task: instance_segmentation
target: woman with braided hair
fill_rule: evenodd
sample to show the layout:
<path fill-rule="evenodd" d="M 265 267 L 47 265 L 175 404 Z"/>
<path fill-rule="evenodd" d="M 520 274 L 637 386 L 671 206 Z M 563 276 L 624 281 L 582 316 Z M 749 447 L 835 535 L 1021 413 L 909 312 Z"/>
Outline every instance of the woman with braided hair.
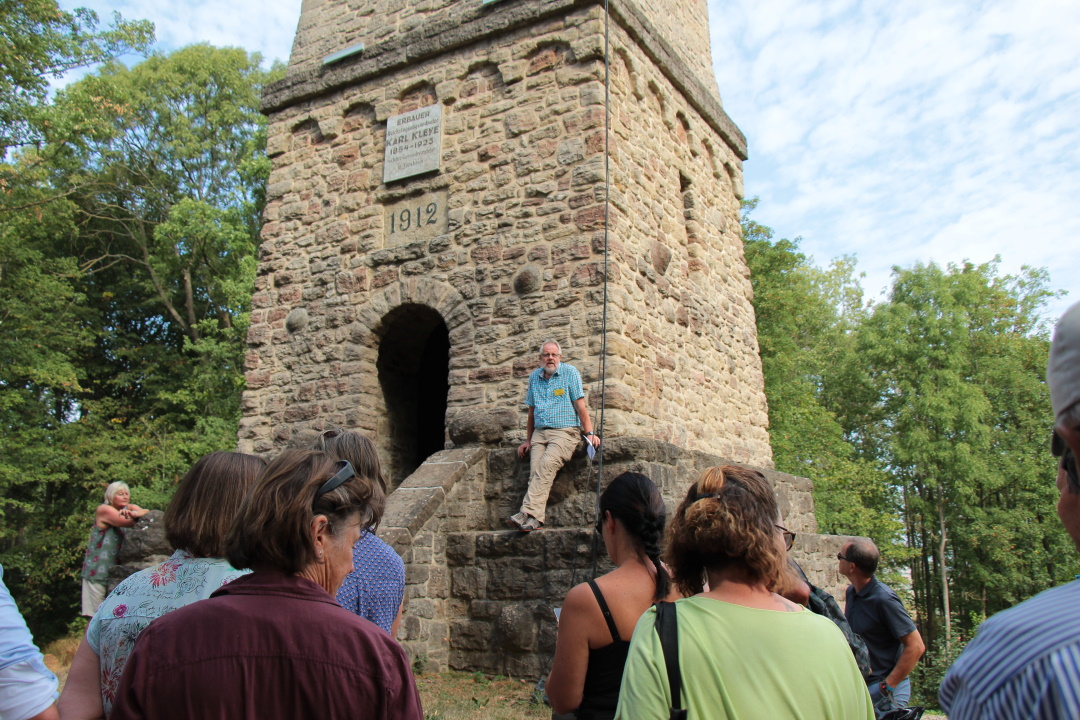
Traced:
<path fill-rule="evenodd" d="M 779 512 L 771 485 L 759 471 L 732 465 L 704 470 L 675 512 L 670 527 L 666 557 L 676 586 L 687 596 L 675 603 L 678 646 L 677 662 L 681 673 L 681 704 L 690 720 L 733 718 L 873 720 L 874 710 L 860 672 L 842 633 L 832 622 L 777 594 L 786 574 L 786 551 L 791 534 L 775 522 Z M 629 720 L 669 718 L 673 704 L 668 672 L 656 624 L 657 610 L 649 609 L 640 619 L 634 631 L 621 688 L 617 718 Z"/>
<path fill-rule="evenodd" d="M 667 572 L 660 562 L 660 543 L 664 530 L 666 511 L 661 495 L 653 482 L 643 474 L 628 472 L 617 476 L 601 495 L 596 529 L 602 536 L 609 556 L 616 569 L 596 579 L 572 588 L 565 599 L 560 618 L 554 662 L 545 688 L 552 708 L 556 713 L 574 713 L 578 720 L 611 720 L 614 716 L 631 633 L 640 615 L 655 602 L 667 598 L 671 585 Z"/>

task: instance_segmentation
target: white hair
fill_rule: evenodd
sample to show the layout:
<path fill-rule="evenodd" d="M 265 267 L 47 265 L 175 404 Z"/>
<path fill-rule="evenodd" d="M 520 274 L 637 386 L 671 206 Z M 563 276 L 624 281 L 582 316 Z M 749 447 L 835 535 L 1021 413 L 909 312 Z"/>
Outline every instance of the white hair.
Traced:
<path fill-rule="evenodd" d="M 111 504 L 114 497 L 121 490 L 126 490 L 130 493 L 130 488 L 124 481 L 114 481 L 107 486 L 104 493 L 104 502 L 107 504 Z"/>
<path fill-rule="evenodd" d="M 557 348 L 560 355 L 561 355 L 561 346 L 556 340 L 552 339 L 548 339 L 543 342 L 540 347 L 538 352 L 542 355 L 544 347 L 549 344 L 554 344 Z"/>

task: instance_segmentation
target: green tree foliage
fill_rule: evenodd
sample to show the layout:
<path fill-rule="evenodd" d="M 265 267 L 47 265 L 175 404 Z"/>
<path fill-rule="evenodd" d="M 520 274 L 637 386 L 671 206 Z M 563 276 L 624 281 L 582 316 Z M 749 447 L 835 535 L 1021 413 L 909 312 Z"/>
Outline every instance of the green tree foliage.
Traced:
<path fill-rule="evenodd" d="M 68 12 L 61 10 L 55 0 L 13 0 L 0 3 L 0 105 L 0 158 L 11 148 L 39 141 L 50 117 L 48 98 L 49 82 L 76 68 L 87 67 L 132 51 L 143 52 L 153 41 L 154 25 L 147 21 L 125 21 L 115 13 L 113 23 L 107 30 L 98 30 L 98 17 L 93 11 L 83 8 Z"/>
<path fill-rule="evenodd" d="M 878 306 L 860 329 L 857 347 L 876 391 L 877 420 L 866 432 L 881 439 L 875 451 L 904 490 L 907 540 L 920 555 L 912 570 L 916 597 L 931 637 L 949 634 L 950 618 L 959 618 L 962 633 L 972 630 L 970 618 L 985 617 L 1066 579 L 1075 566 L 1054 510 L 1053 460 L 1046 451 L 1051 425 L 1048 391 L 1043 380 L 1048 349 L 1048 333 L 1038 314 L 1049 297 L 1045 271 L 1026 269 L 1018 276 L 999 276 L 996 262 L 982 265 L 918 265 L 906 270 L 896 269 L 890 300 Z"/>
<path fill-rule="evenodd" d="M 272 75 L 261 70 L 258 55 L 200 45 L 148 59 L 131 68 L 113 62 L 62 90 L 39 116 L 54 119 L 42 125 L 41 143 L 23 149 L 10 165 L 21 173 L 19 210 L 0 215 L 0 251 L 13 259 L 2 264 L 0 292 L 11 321 L 0 315 L 0 339 L 19 335 L 2 349 L 20 358 L 4 370 L 0 407 L 10 428 L 20 421 L 21 434 L 5 436 L 0 475 L 4 498 L 0 556 L 9 582 L 33 628 L 45 639 L 61 631 L 74 616 L 79 592 L 78 572 L 92 514 L 108 481 L 125 480 L 140 506 L 164 507 L 179 476 L 203 453 L 235 446 L 246 334 L 268 162 L 265 157 L 265 119 L 256 111 L 262 85 Z"/>
<path fill-rule="evenodd" d="M 866 313 L 852 258 L 841 258 L 827 270 L 817 268 L 798 250 L 798 240 L 774 239 L 773 231 L 748 217 L 757 204 L 756 199 L 743 203 L 743 239 L 754 292 L 754 303 L 770 421 L 770 437 L 776 469 L 813 479 L 816 511 L 820 532 L 871 536 L 888 549 L 886 557 L 895 565 L 906 557 L 901 541 L 898 495 L 872 461 L 858 457 L 836 416 L 826 403 L 825 385 L 838 383 L 837 370 L 852 350 L 852 331 Z"/>
<path fill-rule="evenodd" d="M 1071 578 L 1080 568 L 1070 541 L 1057 520 L 1054 460 L 1047 451 L 1052 417 L 1044 378 L 1050 331 L 1040 315 L 1052 296 L 1045 271 L 1027 268 L 1015 276 L 999 274 L 997 262 L 940 266 L 931 263 L 895 270 L 889 298 L 871 307 L 863 306 L 852 260 L 844 257 L 823 271 L 798 251 L 798 241 L 774 240 L 772 231 L 745 217 L 754 201 L 744 206 L 744 236 L 753 285 L 776 468 L 813 479 L 819 527 L 825 532 L 869 535 L 881 545 L 885 559 L 909 569 L 917 621 L 930 649 L 916 676 L 916 692 L 923 702 L 936 703 L 935 681 L 983 619 Z"/>

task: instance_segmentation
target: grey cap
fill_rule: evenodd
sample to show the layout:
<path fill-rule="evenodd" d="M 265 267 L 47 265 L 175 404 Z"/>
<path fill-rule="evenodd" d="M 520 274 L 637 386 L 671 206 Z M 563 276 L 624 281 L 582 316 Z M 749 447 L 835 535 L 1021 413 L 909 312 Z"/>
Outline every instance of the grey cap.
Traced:
<path fill-rule="evenodd" d="M 1080 301 L 1070 307 L 1059 320 L 1055 328 L 1050 351 L 1047 370 L 1047 383 L 1050 389 L 1052 406 L 1055 419 L 1059 417 L 1061 413 L 1080 401 Z"/>

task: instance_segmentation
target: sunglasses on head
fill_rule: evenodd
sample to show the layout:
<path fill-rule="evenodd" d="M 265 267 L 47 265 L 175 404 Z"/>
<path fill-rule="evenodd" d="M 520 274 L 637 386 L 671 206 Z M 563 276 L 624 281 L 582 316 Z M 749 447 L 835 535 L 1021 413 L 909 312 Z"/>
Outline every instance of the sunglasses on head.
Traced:
<path fill-rule="evenodd" d="M 323 495 L 332 491 L 339 487 L 347 481 L 355 477 L 355 473 L 351 464 L 347 461 L 342 460 L 337 462 L 336 467 L 336 471 L 319 489 L 315 497 L 317 499 Z"/>

